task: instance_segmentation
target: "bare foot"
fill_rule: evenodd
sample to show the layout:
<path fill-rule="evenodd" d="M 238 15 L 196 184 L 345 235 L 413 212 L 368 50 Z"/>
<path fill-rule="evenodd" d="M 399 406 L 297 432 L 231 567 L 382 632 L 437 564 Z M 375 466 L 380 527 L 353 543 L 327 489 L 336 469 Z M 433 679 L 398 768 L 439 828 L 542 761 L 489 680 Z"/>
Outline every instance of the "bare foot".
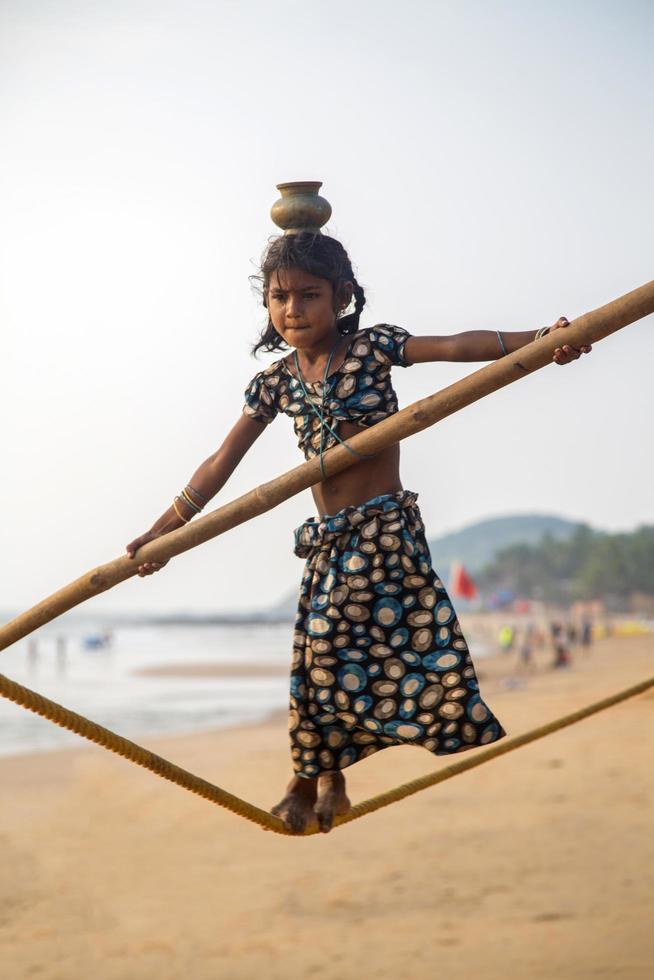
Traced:
<path fill-rule="evenodd" d="M 315 818 L 313 807 L 316 800 L 317 790 L 317 780 L 304 777 L 294 776 L 287 787 L 285 795 L 281 801 L 271 809 L 271 813 L 281 819 L 288 830 L 294 833 L 302 833 Z"/>
<path fill-rule="evenodd" d="M 324 833 L 328 833 L 332 828 L 334 817 L 349 812 L 351 804 L 346 794 L 345 778 L 340 771 L 322 773 L 317 780 L 317 797 L 313 809 L 318 821 L 320 830 Z"/>

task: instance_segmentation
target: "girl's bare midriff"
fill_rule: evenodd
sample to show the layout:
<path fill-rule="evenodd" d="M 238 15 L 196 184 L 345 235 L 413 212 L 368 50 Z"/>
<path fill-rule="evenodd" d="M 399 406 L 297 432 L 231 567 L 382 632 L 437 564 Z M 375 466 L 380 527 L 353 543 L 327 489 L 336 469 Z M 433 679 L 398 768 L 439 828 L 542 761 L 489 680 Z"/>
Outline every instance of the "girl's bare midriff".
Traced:
<path fill-rule="evenodd" d="M 376 496 L 396 492 L 402 489 L 399 472 L 400 446 L 397 444 L 384 450 L 370 459 L 362 460 L 312 488 L 317 516 L 333 515 L 345 507 L 363 503 Z M 338 433 L 341 439 L 346 440 L 357 433 L 362 431 L 362 427 L 348 421 L 341 421 L 338 428 Z"/>

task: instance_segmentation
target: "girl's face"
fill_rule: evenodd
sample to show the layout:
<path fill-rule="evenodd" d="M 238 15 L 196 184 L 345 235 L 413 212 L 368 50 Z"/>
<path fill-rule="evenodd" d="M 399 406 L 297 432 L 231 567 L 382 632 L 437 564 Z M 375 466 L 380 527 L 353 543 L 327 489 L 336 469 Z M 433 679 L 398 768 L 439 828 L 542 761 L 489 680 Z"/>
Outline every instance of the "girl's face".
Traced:
<path fill-rule="evenodd" d="M 336 302 L 332 285 L 329 281 L 312 275 L 298 268 L 293 267 L 271 274 L 267 295 L 267 304 L 269 315 L 276 330 L 289 345 L 296 348 L 313 348 L 324 342 L 333 343 L 338 335 L 336 324 L 337 313 L 349 305 L 352 292 L 352 283 L 345 284 Z"/>

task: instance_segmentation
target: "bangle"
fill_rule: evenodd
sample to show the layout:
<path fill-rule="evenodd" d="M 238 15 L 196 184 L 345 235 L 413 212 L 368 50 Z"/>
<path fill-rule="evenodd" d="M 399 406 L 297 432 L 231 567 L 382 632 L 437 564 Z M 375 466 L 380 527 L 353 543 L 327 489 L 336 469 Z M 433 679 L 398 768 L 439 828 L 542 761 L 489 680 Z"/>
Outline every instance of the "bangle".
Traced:
<path fill-rule="evenodd" d="M 189 523 L 190 519 L 185 518 L 181 513 L 177 505 L 177 500 L 181 498 L 175 497 L 173 500 L 173 507 L 179 519 L 183 521 L 184 524 Z"/>
<path fill-rule="evenodd" d="M 498 338 L 502 353 L 503 357 L 507 355 L 507 351 L 501 334 L 499 330 L 497 330 L 496 333 Z"/>
<path fill-rule="evenodd" d="M 545 336 L 549 333 L 551 328 L 548 326 L 542 327 L 536 331 L 534 340 L 538 340 Z"/>
<path fill-rule="evenodd" d="M 201 501 L 202 505 L 206 505 L 209 501 L 209 498 L 206 497 L 189 484 L 187 484 L 185 489 L 190 491 Z"/>
<path fill-rule="evenodd" d="M 182 489 L 180 496 L 188 506 L 190 506 L 194 513 L 197 514 L 201 513 L 202 508 L 197 505 L 192 499 L 186 490 L 187 489 Z"/>

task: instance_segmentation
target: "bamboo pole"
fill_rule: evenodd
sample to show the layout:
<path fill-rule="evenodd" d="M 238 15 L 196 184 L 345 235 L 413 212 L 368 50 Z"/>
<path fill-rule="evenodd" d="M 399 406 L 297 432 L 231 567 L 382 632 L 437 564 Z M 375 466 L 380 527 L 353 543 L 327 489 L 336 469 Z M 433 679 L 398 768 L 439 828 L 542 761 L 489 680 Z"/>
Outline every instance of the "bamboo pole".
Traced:
<path fill-rule="evenodd" d="M 359 453 L 374 454 L 438 422 L 481 398 L 518 380 L 551 363 L 554 350 L 563 342 L 574 346 L 595 343 L 629 324 L 654 312 L 654 280 L 572 321 L 563 334 L 555 332 L 476 371 L 433 395 L 417 401 L 372 427 L 352 437 L 346 443 Z M 321 481 L 319 459 L 314 458 L 259 486 L 229 503 L 187 525 L 143 546 L 138 553 L 138 560 L 122 556 L 88 572 L 0 628 L 0 650 L 4 649 L 75 606 L 137 574 L 138 564 L 151 561 L 164 561 L 191 549 L 252 518 L 268 511 L 292 496 Z M 323 455 L 326 475 L 334 475 L 358 461 L 347 449 L 338 444 Z"/>

